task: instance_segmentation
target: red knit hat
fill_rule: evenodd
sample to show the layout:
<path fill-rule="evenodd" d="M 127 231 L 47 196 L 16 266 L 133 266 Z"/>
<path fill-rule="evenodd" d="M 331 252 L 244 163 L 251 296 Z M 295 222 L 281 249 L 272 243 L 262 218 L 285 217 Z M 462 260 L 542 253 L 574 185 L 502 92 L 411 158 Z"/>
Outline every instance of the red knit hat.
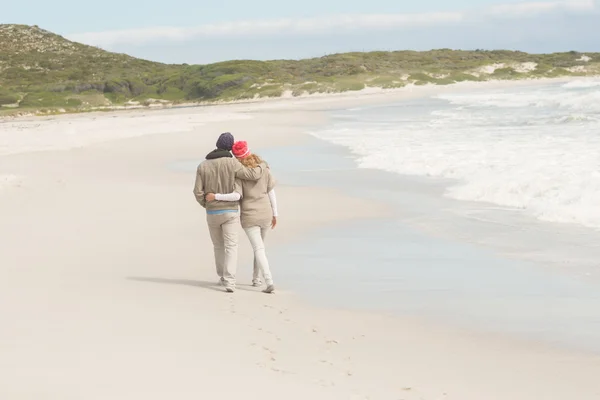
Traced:
<path fill-rule="evenodd" d="M 232 151 L 233 155 L 237 158 L 245 158 L 249 156 L 251 154 L 246 141 L 238 141 L 233 144 Z"/>

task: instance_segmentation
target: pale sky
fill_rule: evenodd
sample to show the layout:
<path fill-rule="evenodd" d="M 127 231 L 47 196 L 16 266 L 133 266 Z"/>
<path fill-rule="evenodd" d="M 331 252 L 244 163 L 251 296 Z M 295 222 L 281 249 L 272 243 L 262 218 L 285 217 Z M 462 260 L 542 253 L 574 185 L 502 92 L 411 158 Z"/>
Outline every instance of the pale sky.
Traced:
<path fill-rule="evenodd" d="M 84 2 L 80 0 L 29 0 L 26 7 L 20 2 L 8 2 L 0 8 L 0 23 L 17 23 L 33 25 L 58 33 L 70 39 L 151 60 L 176 63 L 205 63 L 233 59 L 267 59 L 316 57 L 337 52 L 355 51 L 447 48 L 460 49 L 507 49 L 534 52 L 577 51 L 600 51 L 600 6 L 593 0 L 540 1 L 498 0 L 422 0 L 416 1 L 380 0 L 357 1 L 349 0 L 305 0 L 294 2 L 282 0 L 224 0 L 216 1 L 168 0 L 104 0 L 100 2 Z"/>

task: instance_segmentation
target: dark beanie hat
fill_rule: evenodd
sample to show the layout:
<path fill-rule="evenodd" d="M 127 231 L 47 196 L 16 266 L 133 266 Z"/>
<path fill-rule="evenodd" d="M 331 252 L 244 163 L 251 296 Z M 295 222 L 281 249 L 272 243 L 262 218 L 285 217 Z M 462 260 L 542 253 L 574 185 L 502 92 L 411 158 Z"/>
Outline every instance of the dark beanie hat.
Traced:
<path fill-rule="evenodd" d="M 234 143 L 234 138 L 232 134 L 228 132 L 224 133 L 222 133 L 219 137 L 215 146 L 219 149 L 231 151 L 232 147 Z"/>

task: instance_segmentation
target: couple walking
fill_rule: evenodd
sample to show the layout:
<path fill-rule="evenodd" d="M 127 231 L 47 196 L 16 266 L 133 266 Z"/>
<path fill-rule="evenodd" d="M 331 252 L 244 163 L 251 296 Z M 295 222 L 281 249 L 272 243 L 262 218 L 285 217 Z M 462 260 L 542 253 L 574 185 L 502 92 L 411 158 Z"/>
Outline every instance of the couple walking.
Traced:
<path fill-rule="evenodd" d="M 268 166 L 259 156 L 251 153 L 246 142 L 242 141 L 235 142 L 234 137 L 229 133 L 222 133 L 216 143 L 216 149 L 209 153 L 197 169 L 194 191 L 195 196 L 200 205 L 206 209 L 208 227 L 213 245 L 217 273 L 223 286 L 227 292 L 234 292 L 236 283 L 238 240 L 238 231 L 240 223 L 249 239 L 254 252 L 253 286 L 258 287 L 262 285 L 260 274 L 264 279 L 267 288 L 262 291 L 270 294 L 275 290 L 265 249 L 264 240 L 269 229 L 275 228 L 277 221 L 277 206 L 274 188 L 275 182 Z"/>

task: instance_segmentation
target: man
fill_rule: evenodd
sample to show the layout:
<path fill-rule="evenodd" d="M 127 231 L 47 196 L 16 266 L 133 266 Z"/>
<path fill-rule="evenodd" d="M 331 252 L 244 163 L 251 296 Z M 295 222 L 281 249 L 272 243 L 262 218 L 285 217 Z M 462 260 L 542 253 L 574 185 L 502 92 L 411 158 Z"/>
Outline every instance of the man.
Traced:
<path fill-rule="evenodd" d="M 193 192 L 199 204 L 207 210 L 207 222 L 214 249 L 214 254 L 217 273 L 220 278 L 220 283 L 224 286 L 226 291 L 232 293 L 235 289 L 235 277 L 237 266 L 238 228 L 240 224 L 239 207 L 239 199 L 235 201 L 207 201 L 206 193 L 241 193 L 240 179 L 257 181 L 262 176 L 263 170 L 260 166 L 252 169 L 243 167 L 232 155 L 230 151 L 234 143 L 234 136 L 227 132 L 220 135 L 216 144 L 216 149 L 209 153 L 204 161 L 200 163 L 197 169 L 195 184 Z"/>

